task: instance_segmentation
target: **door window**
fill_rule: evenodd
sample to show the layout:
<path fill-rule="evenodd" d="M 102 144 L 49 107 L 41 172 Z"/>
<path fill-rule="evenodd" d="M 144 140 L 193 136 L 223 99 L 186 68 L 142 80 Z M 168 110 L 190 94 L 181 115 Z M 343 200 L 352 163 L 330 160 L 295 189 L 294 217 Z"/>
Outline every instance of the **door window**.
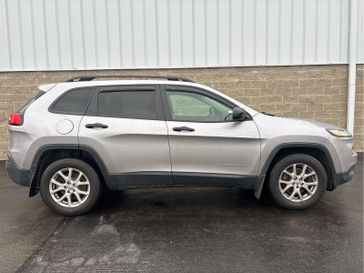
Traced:
<path fill-rule="evenodd" d="M 176 121 L 206 122 L 217 122 L 232 121 L 232 109 L 226 105 L 216 100 L 204 95 L 196 93 L 189 92 L 175 91 L 167 91 L 167 97 L 169 106 L 171 113 L 172 119 Z"/>
<path fill-rule="evenodd" d="M 123 118 L 144 119 L 151 119 L 149 120 L 157 119 L 156 102 L 156 92 L 148 90 L 145 91 L 141 90 L 130 90 L 132 91 L 125 90 L 120 91 L 112 91 L 100 92 L 98 95 L 98 108 L 97 110 L 98 116 L 102 116 Z"/>

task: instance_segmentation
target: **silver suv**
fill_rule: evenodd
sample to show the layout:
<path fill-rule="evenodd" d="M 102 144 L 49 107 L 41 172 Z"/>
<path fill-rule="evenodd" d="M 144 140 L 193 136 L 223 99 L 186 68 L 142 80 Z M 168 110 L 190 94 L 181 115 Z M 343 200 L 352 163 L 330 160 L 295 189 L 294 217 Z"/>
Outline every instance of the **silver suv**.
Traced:
<path fill-rule="evenodd" d="M 351 180 L 358 155 L 352 151 L 352 135 L 347 131 L 328 124 L 299 119 L 276 117 L 268 114 L 260 113 L 217 91 L 184 78 L 172 77 L 129 75 L 125 76 L 100 76 L 75 78 L 62 83 L 39 86 L 39 93 L 17 113 L 9 117 L 10 144 L 6 165 L 9 176 L 18 184 L 30 187 L 29 195 L 33 196 L 40 191 L 44 203 L 55 212 L 69 216 L 79 215 L 87 212 L 96 204 L 103 189 L 114 190 L 144 187 L 211 187 L 222 186 L 254 190 L 256 198 L 260 197 L 263 187 L 268 188 L 275 202 L 288 209 L 302 209 L 312 206 L 321 198 L 326 190 L 334 190 L 338 185 Z M 132 76 L 132 80 L 114 79 Z"/>

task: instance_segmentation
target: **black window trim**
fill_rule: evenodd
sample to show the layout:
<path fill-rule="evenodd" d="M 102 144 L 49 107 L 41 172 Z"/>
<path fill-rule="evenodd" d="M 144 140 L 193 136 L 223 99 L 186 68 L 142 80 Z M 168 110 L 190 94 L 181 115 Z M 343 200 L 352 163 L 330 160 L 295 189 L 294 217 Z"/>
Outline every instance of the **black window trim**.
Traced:
<path fill-rule="evenodd" d="M 86 86 L 84 87 L 76 87 L 69 89 L 61 94 L 48 108 L 48 111 L 55 114 L 66 115 L 71 115 L 84 116 L 87 111 L 91 101 L 94 95 L 96 88 L 93 86 Z M 74 113 L 66 111 L 60 111 L 54 110 L 54 107 L 57 103 L 59 101 L 65 96 L 69 93 L 75 90 L 79 90 L 80 89 L 91 89 L 91 95 L 88 101 L 84 112 L 82 113 Z"/>
<path fill-rule="evenodd" d="M 168 100 L 167 93 L 169 91 L 183 92 L 204 95 L 223 104 L 224 105 L 231 108 L 238 107 L 236 104 L 208 90 L 197 87 L 185 85 L 161 84 L 162 96 L 163 106 L 165 110 L 166 121 L 182 122 L 197 123 L 222 123 L 237 122 L 237 120 L 215 121 L 203 121 L 181 120 L 174 120 L 172 116 L 171 111 Z"/>
<path fill-rule="evenodd" d="M 131 85 L 116 85 L 100 86 L 96 86 L 96 90 L 93 95 L 88 108 L 84 116 L 94 116 L 102 118 L 104 117 L 108 118 L 127 119 L 150 120 L 165 121 L 165 117 L 163 109 L 161 96 L 159 86 L 154 84 L 135 84 Z M 102 116 L 98 114 L 98 97 L 100 93 L 113 92 L 122 92 L 125 91 L 136 91 L 134 92 L 143 91 L 150 91 L 155 92 L 156 96 L 155 97 L 155 107 L 157 115 L 155 119 L 135 118 L 126 117 L 106 116 L 102 115 Z"/>

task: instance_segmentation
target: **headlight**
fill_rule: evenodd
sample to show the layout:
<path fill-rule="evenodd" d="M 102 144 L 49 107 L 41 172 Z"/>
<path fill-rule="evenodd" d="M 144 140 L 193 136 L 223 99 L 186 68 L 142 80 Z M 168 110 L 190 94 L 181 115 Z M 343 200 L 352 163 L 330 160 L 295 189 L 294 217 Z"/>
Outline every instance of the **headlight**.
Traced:
<path fill-rule="evenodd" d="M 336 137 L 352 137 L 352 135 L 349 131 L 342 129 L 326 129 L 330 134 Z"/>

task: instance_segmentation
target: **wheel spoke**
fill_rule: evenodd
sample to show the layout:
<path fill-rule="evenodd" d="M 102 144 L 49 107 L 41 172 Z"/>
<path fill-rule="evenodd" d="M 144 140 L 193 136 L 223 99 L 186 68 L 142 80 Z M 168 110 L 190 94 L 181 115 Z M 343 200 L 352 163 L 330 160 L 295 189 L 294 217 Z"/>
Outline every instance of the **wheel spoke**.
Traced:
<path fill-rule="evenodd" d="M 282 190 L 284 193 L 290 188 L 294 186 L 290 184 L 289 184 Z"/>
<path fill-rule="evenodd" d="M 57 185 L 58 187 L 62 187 L 65 185 L 59 182 L 54 179 L 51 179 L 50 183 L 51 182 L 53 184 Z"/>
<path fill-rule="evenodd" d="M 286 184 L 291 184 L 292 182 L 291 181 L 279 180 L 279 183 Z"/>
<path fill-rule="evenodd" d="M 304 200 L 303 199 L 302 195 L 299 188 L 297 191 L 297 195 L 298 194 L 300 200 Z"/>
<path fill-rule="evenodd" d="M 83 175 L 83 174 L 84 173 L 80 172 L 76 180 L 76 181 L 79 185 L 80 181 L 80 180 Z"/>
<path fill-rule="evenodd" d="M 58 201 L 59 204 L 61 202 L 66 198 L 67 194 L 68 193 L 64 193 L 64 195 L 56 201 Z"/>
<path fill-rule="evenodd" d="M 79 203 L 83 202 L 82 201 L 81 197 L 80 196 L 77 192 L 72 193 L 75 195 Z"/>
<path fill-rule="evenodd" d="M 62 190 L 65 190 L 63 188 L 59 187 L 51 191 L 51 194 L 53 194 Z"/>
<path fill-rule="evenodd" d="M 312 195 L 312 191 L 308 188 L 310 187 L 306 187 L 308 186 L 304 184 L 303 186 L 302 186 L 309 195 Z"/>
<path fill-rule="evenodd" d="M 314 171 L 310 172 L 312 173 L 306 174 L 302 177 L 305 179 L 314 175 L 316 175 L 316 172 Z"/>
<path fill-rule="evenodd" d="M 71 196 L 69 193 L 67 196 L 67 200 L 68 206 L 71 206 L 72 202 L 71 201 Z"/>
<path fill-rule="evenodd" d="M 84 191 L 77 188 L 76 187 L 76 191 L 78 194 L 87 195 L 89 194 L 88 191 Z"/>
<path fill-rule="evenodd" d="M 304 185 L 309 186 L 317 185 L 319 183 L 316 181 L 312 181 L 314 182 L 304 182 Z"/>
<path fill-rule="evenodd" d="M 78 186 L 86 185 L 89 185 L 89 182 L 88 181 L 80 182 L 82 181 L 78 182 L 75 184 Z"/>
<path fill-rule="evenodd" d="M 292 178 L 294 177 L 294 174 L 291 173 L 286 170 L 285 170 L 282 172 L 288 175 Z"/>
<path fill-rule="evenodd" d="M 303 177 L 305 174 L 308 166 L 305 164 L 302 169 L 302 171 L 300 175 L 301 176 Z"/>
<path fill-rule="evenodd" d="M 68 168 L 68 179 L 71 180 L 72 176 L 73 168 Z"/>
<path fill-rule="evenodd" d="M 297 175 L 297 164 L 293 164 L 293 175 Z"/>
<path fill-rule="evenodd" d="M 289 197 L 290 200 L 292 200 L 296 193 L 296 189 L 294 189 Z"/>
<path fill-rule="evenodd" d="M 63 178 L 65 182 L 67 180 L 67 176 L 64 175 L 62 171 L 58 171 L 57 174 Z"/>

